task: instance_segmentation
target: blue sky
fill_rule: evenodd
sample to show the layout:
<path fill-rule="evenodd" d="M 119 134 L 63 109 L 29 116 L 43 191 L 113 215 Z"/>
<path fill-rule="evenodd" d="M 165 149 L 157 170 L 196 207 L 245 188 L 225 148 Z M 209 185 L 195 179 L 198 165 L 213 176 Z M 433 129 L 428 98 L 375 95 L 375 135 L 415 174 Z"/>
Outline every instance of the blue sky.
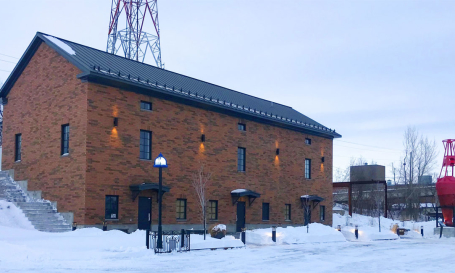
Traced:
<path fill-rule="evenodd" d="M 442 139 L 455 138 L 454 90 L 455 80 L 455 1 L 325 1 L 321 0 L 309 1 L 196 1 L 158 0 L 161 32 L 162 57 L 167 69 L 246 93 L 290 106 L 342 134 L 343 138 L 334 142 L 334 167 L 346 167 L 352 157 L 360 156 L 388 167 L 392 161 L 399 165 L 404 130 L 408 125 L 415 126 L 423 134 L 437 141 L 440 151 L 438 162 L 442 159 Z M 0 53 L 16 57 L 20 57 L 37 31 L 43 32 L 103 50 L 106 46 L 111 0 L 68 0 L 12 1 L 0 0 L 0 23 L 3 27 L 0 42 Z M 0 55 L 0 81 L 5 81 L 14 64 L 16 59 Z"/>

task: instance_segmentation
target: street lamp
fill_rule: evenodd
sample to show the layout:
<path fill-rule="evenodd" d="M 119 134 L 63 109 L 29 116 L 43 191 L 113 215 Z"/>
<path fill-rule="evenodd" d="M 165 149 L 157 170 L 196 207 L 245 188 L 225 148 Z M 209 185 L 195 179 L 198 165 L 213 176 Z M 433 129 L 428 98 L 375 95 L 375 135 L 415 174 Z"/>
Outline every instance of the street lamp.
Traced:
<path fill-rule="evenodd" d="M 155 159 L 154 166 L 155 168 L 159 168 L 159 188 L 158 192 L 159 208 L 159 216 L 158 231 L 158 235 L 157 248 L 162 249 L 162 168 L 167 168 L 167 161 L 164 156 L 160 153 L 158 157 Z"/>

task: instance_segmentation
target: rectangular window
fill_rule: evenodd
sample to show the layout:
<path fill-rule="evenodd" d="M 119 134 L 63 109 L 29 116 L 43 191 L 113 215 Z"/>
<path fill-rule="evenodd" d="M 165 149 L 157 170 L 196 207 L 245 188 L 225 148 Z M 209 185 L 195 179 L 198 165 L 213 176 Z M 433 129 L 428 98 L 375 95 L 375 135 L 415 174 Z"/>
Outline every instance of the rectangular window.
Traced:
<path fill-rule="evenodd" d="M 309 138 L 305 138 L 305 144 L 310 145 L 311 145 L 311 139 Z"/>
<path fill-rule="evenodd" d="M 291 219 L 291 204 L 285 204 L 285 220 L 286 220 L 290 221 Z"/>
<path fill-rule="evenodd" d="M 246 131 L 246 124 L 240 123 L 238 123 L 238 130 L 242 131 Z"/>
<path fill-rule="evenodd" d="M 15 161 L 20 161 L 21 159 L 21 142 L 22 142 L 21 138 L 21 134 L 16 134 L 15 137 Z"/>
<path fill-rule="evenodd" d="M 238 171 L 245 171 L 246 169 L 246 149 L 241 147 L 238 147 Z"/>
<path fill-rule="evenodd" d="M 61 126 L 61 155 L 69 154 L 69 124 L 65 124 Z"/>
<path fill-rule="evenodd" d="M 307 179 L 311 179 L 311 159 L 305 159 L 305 178 Z"/>
<path fill-rule="evenodd" d="M 270 207 L 269 203 L 263 203 L 262 206 L 262 220 L 264 221 L 268 221 L 269 219 L 269 207 Z"/>
<path fill-rule="evenodd" d="M 325 206 L 322 206 L 321 204 L 320 209 L 320 219 L 321 221 L 325 221 Z"/>
<path fill-rule="evenodd" d="M 152 132 L 143 130 L 140 130 L 140 159 L 152 160 L 151 159 L 151 142 Z"/>
<path fill-rule="evenodd" d="M 141 101 L 140 104 L 140 109 L 142 110 L 151 111 L 152 109 L 152 103 L 150 102 Z"/>
<path fill-rule="evenodd" d="M 185 220 L 186 218 L 186 210 L 187 200 L 185 199 L 177 199 L 176 204 L 176 218 L 179 220 Z"/>
<path fill-rule="evenodd" d="M 218 220 L 218 201 L 216 200 L 209 200 L 208 213 L 208 219 L 211 220 Z"/>
<path fill-rule="evenodd" d="M 105 200 L 105 219 L 107 220 L 118 219 L 118 205 L 119 197 L 116 195 L 106 195 Z"/>

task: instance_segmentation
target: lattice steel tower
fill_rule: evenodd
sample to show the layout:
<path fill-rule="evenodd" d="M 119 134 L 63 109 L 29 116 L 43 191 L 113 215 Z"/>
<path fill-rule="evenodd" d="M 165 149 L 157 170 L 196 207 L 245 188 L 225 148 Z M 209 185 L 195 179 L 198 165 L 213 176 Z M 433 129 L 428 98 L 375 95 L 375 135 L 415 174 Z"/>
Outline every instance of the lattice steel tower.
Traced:
<path fill-rule="evenodd" d="M 147 51 L 151 51 L 155 60 L 157 67 L 164 68 L 161 58 L 160 37 L 157 0 L 112 0 L 107 46 L 106 52 L 117 54 L 120 49 L 122 49 L 124 57 L 138 61 L 144 62 Z M 143 31 L 144 24 L 147 18 L 152 20 L 154 27 L 154 34 Z M 119 17 L 126 18 L 125 29 L 118 30 Z M 121 16 L 123 14 L 126 16 Z"/>

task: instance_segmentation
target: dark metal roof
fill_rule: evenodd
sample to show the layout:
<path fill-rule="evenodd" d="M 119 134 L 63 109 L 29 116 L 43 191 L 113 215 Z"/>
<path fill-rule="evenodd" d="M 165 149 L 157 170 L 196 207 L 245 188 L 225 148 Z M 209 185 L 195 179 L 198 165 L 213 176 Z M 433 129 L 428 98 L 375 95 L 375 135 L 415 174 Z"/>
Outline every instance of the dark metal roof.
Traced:
<path fill-rule="evenodd" d="M 130 190 L 133 191 L 139 191 L 150 190 L 154 190 L 158 191 L 159 189 L 159 184 L 155 183 L 141 183 L 143 184 L 134 185 L 130 185 Z M 165 192 L 169 192 L 170 190 L 170 188 L 166 186 L 162 186 L 162 191 Z"/>
<path fill-rule="evenodd" d="M 260 196 L 260 194 L 251 190 L 239 189 L 240 190 L 235 190 L 231 192 L 231 195 L 237 197 L 241 197 L 246 196 L 250 197 L 259 198 Z"/>
<path fill-rule="evenodd" d="M 221 109 L 225 112 L 232 113 L 276 125 L 286 127 L 329 138 L 337 138 L 342 136 L 290 107 L 252 96 L 163 69 L 102 51 L 49 35 L 38 32 L 27 50 L 11 74 L 0 93 L 0 97 L 5 98 L 32 56 L 42 41 L 55 50 L 83 72 L 77 77 L 84 79 L 106 83 L 115 83 L 129 89 L 140 88 L 142 93 L 177 98 L 186 101 L 190 101 L 194 106 L 203 104 L 208 107 Z M 50 40 L 47 36 L 53 37 L 69 46 L 76 53 L 72 55 Z"/>

